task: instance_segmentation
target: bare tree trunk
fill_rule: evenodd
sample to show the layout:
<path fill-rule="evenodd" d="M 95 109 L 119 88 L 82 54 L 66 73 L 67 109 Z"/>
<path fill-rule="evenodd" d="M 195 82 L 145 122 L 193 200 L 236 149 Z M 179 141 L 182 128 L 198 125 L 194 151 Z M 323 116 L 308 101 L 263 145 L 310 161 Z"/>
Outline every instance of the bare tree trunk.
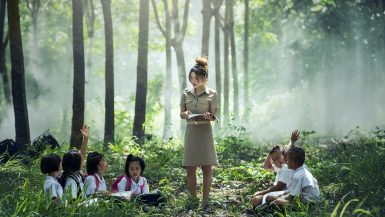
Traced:
<path fill-rule="evenodd" d="M 208 56 L 209 52 L 209 47 L 210 31 L 210 27 L 212 14 L 211 9 L 211 0 L 202 0 L 202 4 L 203 6 L 202 11 L 203 19 L 202 38 L 202 44 L 201 55 L 204 56 Z"/>
<path fill-rule="evenodd" d="M 172 134 L 171 127 L 171 104 L 172 82 L 172 74 L 171 43 L 171 16 L 170 14 L 167 0 L 163 0 L 164 7 L 165 13 L 165 28 L 163 28 L 160 22 L 156 5 L 155 0 L 152 0 L 152 3 L 156 20 L 157 25 L 162 34 L 166 41 L 165 48 L 166 46 L 166 70 L 164 82 L 164 119 L 163 138 L 165 139 L 170 138 Z"/>
<path fill-rule="evenodd" d="M 105 119 L 104 142 L 104 150 L 108 150 L 108 143 L 114 143 L 114 65 L 113 60 L 114 56 L 113 33 L 113 27 L 111 9 L 111 4 L 110 0 L 101 0 L 103 11 L 104 20 L 105 36 L 105 49 L 106 53 L 105 58 L 105 89 L 106 87 L 105 94 Z"/>
<path fill-rule="evenodd" d="M 84 122 L 84 116 L 85 104 L 84 100 L 85 90 L 85 73 L 84 50 L 83 25 L 83 16 L 82 1 L 76 0 L 72 0 L 73 18 L 73 53 L 74 63 L 73 98 L 73 104 L 72 106 L 73 110 L 71 136 L 70 143 L 70 147 L 75 147 L 80 149 L 82 141 L 82 136 L 80 130 Z"/>
<path fill-rule="evenodd" d="M 229 119 L 229 34 L 228 30 L 229 10 L 229 6 L 228 2 L 231 0 L 226 0 L 225 19 L 223 31 L 224 35 L 224 110 L 223 119 L 226 125 L 228 123 Z"/>
<path fill-rule="evenodd" d="M 38 19 L 39 13 L 41 6 L 41 1 L 39 0 L 27 0 L 27 6 L 31 13 L 32 23 L 32 33 L 33 31 L 32 37 L 32 41 L 30 45 L 31 49 L 29 56 L 30 60 L 29 59 L 30 68 L 30 72 L 34 72 L 38 71 L 38 58 L 37 58 L 39 55 L 37 46 L 38 44 L 38 37 L 39 32 L 38 25 Z"/>
<path fill-rule="evenodd" d="M 28 114 L 27 104 L 26 100 L 24 68 L 24 61 L 21 35 L 20 24 L 19 4 L 19 0 L 13 0 L 8 2 L 8 18 L 9 36 L 10 44 L 11 62 L 12 68 L 11 70 L 13 103 L 14 107 L 15 120 L 16 142 L 24 144 L 30 144 L 30 136 Z"/>
<path fill-rule="evenodd" d="M 138 54 L 137 77 L 136 93 L 135 104 L 135 113 L 133 131 L 133 135 L 142 143 L 144 139 L 144 128 L 146 109 L 147 84 L 148 54 L 148 46 L 149 24 L 149 0 L 141 0 L 140 3 L 139 31 L 138 48 Z"/>
<path fill-rule="evenodd" d="M 5 39 L 4 41 L 4 37 L 5 29 L 4 30 L 5 23 L 6 3 L 6 1 L 4 0 L 0 2 L 0 73 L 2 76 L 5 101 L 8 105 L 12 103 L 11 96 L 11 90 L 6 64 L 6 49 L 8 42 L 8 34 Z"/>
<path fill-rule="evenodd" d="M 221 26 L 220 22 L 219 6 L 218 6 L 214 16 L 215 20 L 215 59 L 216 85 L 216 90 L 219 97 L 218 98 L 218 104 L 221 109 L 221 97 L 222 89 L 221 76 L 220 57 L 220 26 Z M 219 4 L 217 3 L 217 5 L 220 5 L 222 2 L 222 0 L 216 0 L 216 2 L 220 2 Z M 222 109 L 219 110 L 222 111 Z"/>
<path fill-rule="evenodd" d="M 87 56 L 86 64 L 87 68 L 88 69 L 92 70 L 92 58 L 93 46 L 94 36 L 95 10 L 93 0 L 83 0 L 83 13 L 84 11 L 86 17 L 86 21 L 87 25 L 86 24 L 88 39 L 89 39 L 86 52 Z"/>
<path fill-rule="evenodd" d="M 249 111 L 249 80 L 248 76 L 249 72 L 249 52 L 248 48 L 249 44 L 248 42 L 249 28 L 249 0 L 245 0 L 245 5 L 244 30 L 245 28 L 244 37 L 244 109 L 245 107 L 244 113 L 244 115 L 245 119 L 248 115 Z"/>
<path fill-rule="evenodd" d="M 231 55 L 232 65 L 233 85 L 233 89 L 234 93 L 233 94 L 234 118 L 237 119 L 239 118 L 239 97 L 238 78 L 238 74 L 237 67 L 235 41 L 234 26 L 234 22 L 233 5 L 231 1 L 227 1 L 229 2 L 229 30 L 231 45 Z"/>

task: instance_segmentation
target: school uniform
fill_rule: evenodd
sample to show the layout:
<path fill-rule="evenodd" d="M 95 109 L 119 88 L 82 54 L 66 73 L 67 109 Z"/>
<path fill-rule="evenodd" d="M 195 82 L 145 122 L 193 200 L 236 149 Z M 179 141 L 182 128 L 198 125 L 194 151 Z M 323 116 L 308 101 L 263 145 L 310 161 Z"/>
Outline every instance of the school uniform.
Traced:
<path fill-rule="evenodd" d="M 144 194 L 148 194 L 149 192 L 149 187 L 147 181 L 147 179 L 141 176 L 140 176 L 138 181 L 137 183 L 132 179 L 130 178 L 128 179 L 131 179 L 131 186 L 129 191 L 136 195 Z M 126 191 L 126 187 L 127 181 L 128 181 L 126 176 L 121 179 L 117 186 L 118 188 L 118 192 Z M 142 190 L 143 188 L 143 192 Z M 142 186 L 144 187 L 141 187 Z"/>
<path fill-rule="evenodd" d="M 183 166 L 218 165 L 218 161 L 214 143 L 211 122 L 205 119 L 201 116 L 186 120 L 187 122 L 184 141 Z M 217 99 L 217 93 L 213 90 L 207 87 L 206 87 L 204 92 L 197 96 L 194 88 L 188 88 L 183 91 L 181 99 L 180 106 L 194 114 L 202 114 L 206 112 L 210 112 L 216 116 L 219 109 Z"/>
<path fill-rule="evenodd" d="M 275 178 L 274 185 L 277 185 L 278 182 L 281 182 L 286 184 L 286 186 L 280 191 L 276 191 L 270 192 L 264 195 L 263 197 L 262 204 L 266 203 L 266 198 L 269 196 L 275 196 L 277 197 L 283 195 L 287 189 L 287 184 L 289 183 L 294 172 L 291 168 L 290 170 L 286 164 L 283 164 L 281 168 L 275 167 L 273 167 L 276 172 L 277 173 Z"/>
<path fill-rule="evenodd" d="M 94 192 L 98 192 L 107 191 L 107 186 L 104 177 L 101 177 L 97 174 L 93 174 L 95 175 L 89 175 L 85 178 L 84 183 L 86 190 L 86 192 L 85 190 L 87 196 L 96 193 Z M 96 180 L 97 178 L 99 182 L 99 184 L 97 187 Z"/>
<path fill-rule="evenodd" d="M 51 176 L 46 176 L 46 180 L 45 180 L 43 188 L 44 190 L 44 195 L 45 197 L 50 199 L 55 198 L 62 198 L 63 192 L 62 186 L 60 184 L 57 180 L 57 179 Z"/>
<path fill-rule="evenodd" d="M 78 196 L 83 197 L 85 196 L 84 191 L 84 184 L 82 178 L 80 174 L 75 174 L 70 176 L 69 175 L 66 179 L 65 186 L 65 191 L 70 191 L 72 198 L 77 198 Z M 78 192 L 79 191 L 81 192 Z"/>
<path fill-rule="evenodd" d="M 305 202 L 318 202 L 320 201 L 319 192 L 319 188 L 317 180 L 315 179 L 306 166 L 303 165 L 295 170 L 290 181 L 287 185 L 289 193 L 289 195 L 294 196 L 299 196 L 302 201 Z"/>

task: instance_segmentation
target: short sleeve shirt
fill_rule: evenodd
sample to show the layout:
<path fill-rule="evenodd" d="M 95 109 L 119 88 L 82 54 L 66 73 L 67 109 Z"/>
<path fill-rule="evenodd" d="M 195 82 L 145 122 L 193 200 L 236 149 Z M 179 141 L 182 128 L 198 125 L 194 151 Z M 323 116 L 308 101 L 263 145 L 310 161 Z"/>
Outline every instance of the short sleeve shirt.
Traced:
<path fill-rule="evenodd" d="M 196 95 L 195 90 L 194 88 L 187 88 L 183 91 L 181 99 L 180 106 L 186 110 L 187 110 L 194 114 L 202 114 L 206 112 L 209 112 L 217 116 L 217 112 L 219 108 L 217 99 L 217 95 L 216 91 L 213 90 L 207 87 L 206 87 L 204 92 L 198 96 Z M 194 120 L 204 120 L 202 117 L 198 117 Z"/>
<path fill-rule="evenodd" d="M 134 182 L 135 181 L 131 179 L 131 185 L 130 190 L 133 194 L 137 195 L 144 194 L 148 194 L 149 192 L 149 187 L 146 178 L 142 177 L 139 177 L 138 183 Z M 127 182 L 127 177 L 123 177 L 117 186 L 119 192 L 126 191 L 125 189 Z M 143 190 L 142 192 L 140 186 L 143 186 Z"/>
<path fill-rule="evenodd" d="M 310 172 L 305 166 L 301 166 L 295 170 L 290 181 L 287 186 L 291 196 L 300 196 L 301 199 L 307 202 L 318 202 L 319 200 L 319 188 L 317 180 L 316 180 Z"/>
<path fill-rule="evenodd" d="M 44 185 L 44 195 L 45 197 L 50 199 L 55 198 L 62 198 L 63 192 L 62 186 L 59 183 L 54 177 L 50 176 L 46 176 L 46 179 Z"/>
<path fill-rule="evenodd" d="M 65 184 L 65 191 L 70 191 L 72 196 L 72 198 L 77 198 L 79 189 L 81 191 L 80 196 L 82 197 L 86 196 L 84 194 L 83 188 L 84 190 L 84 184 L 80 174 L 76 174 L 76 175 L 67 178 Z"/>
<path fill-rule="evenodd" d="M 275 185 L 279 182 L 281 182 L 287 184 L 290 182 L 292 175 L 294 172 L 291 168 L 290 170 L 286 164 L 283 164 L 281 168 L 276 171 L 277 173 L 274 184 Z"/>
<path fill-rule="evenodd" d="M 90 175 L 85 178 L 84 183 L 84 184 L 86 188 L 86 194 L 87 196 L 93 194 L 97 192 L 100 192 L 107 191 L 107 188 L 106 183 L 104 177 L 101 177 L 97 174 L 96 173 L 94 177 L 94 175 Z M 99 181 L 99 185 L 97 189 L 95 188 L 97 187 L 95 178 L 97 178 Z"/>

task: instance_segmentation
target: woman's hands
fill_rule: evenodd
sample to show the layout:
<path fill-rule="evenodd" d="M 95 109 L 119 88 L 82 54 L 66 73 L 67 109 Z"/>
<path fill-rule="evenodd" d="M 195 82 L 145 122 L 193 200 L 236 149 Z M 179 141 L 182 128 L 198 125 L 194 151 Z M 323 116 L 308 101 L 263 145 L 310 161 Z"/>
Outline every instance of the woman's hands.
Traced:
<path fill-rule="evenodd" d="M 191 112 L 187 110 L 188 111 L 184 111 L 180 113 L 180 117 L 183 119 L 187 119 L 189 114 L 191 113 Z"/>
<path fill-rule="evenodd" d="M 208 112 L 205 112 L 203 116 L 204 119 L 209 120 L 213 120 L 214 116 L 213 117 L 212 113 Z"/>

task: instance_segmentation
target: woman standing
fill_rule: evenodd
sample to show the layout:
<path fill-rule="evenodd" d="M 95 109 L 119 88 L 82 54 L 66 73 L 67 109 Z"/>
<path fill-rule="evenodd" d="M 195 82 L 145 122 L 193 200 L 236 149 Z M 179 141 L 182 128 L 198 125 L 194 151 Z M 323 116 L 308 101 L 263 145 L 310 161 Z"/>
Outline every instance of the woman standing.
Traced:
<path fill-rule="evenodd" d="M 218 165 L 218 162 L 213 137 L 211 122 L 215 120 L 218 109 L 217 99 L 217 95 L 215 91 L 207 87 L 208 75 L 208 66 L 207 57 L 196 57 L 196 63 L 191 69 L 189 73 L 189 80 L 193 87 L 185 89 L 182 94 L 180 106 L 181 106 L 181 110 L 180 117 L 187 120 L 185 136 L 184 147 L 183 166 L 186 167 L 187 173 L 187 186 L 190 192 L 191 196 L 196 198 L 197 194 L 196 170 L 199 165 L 201 167 L 203 175 L 203 203 L 207 205 L 212 179 L 212 165 Z"/>

